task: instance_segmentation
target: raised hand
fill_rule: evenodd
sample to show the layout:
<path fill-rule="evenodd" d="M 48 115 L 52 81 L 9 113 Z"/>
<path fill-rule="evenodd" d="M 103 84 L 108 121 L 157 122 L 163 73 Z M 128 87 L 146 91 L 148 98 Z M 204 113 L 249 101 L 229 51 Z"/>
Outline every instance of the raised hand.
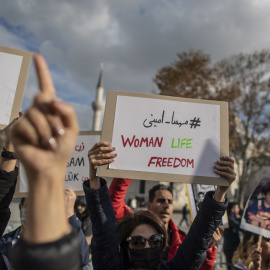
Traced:
<path fill-rule="evenodd" d="M 261 264 L 262 256 L 261 258 L 262 248 L 258 248 L 258 242 L 252 251 L 251 250 L 250 257 L 253 263 L 253 269 L 256 270 L 260 270 L 261 268 Z"/>
<path fill-rule="evenodd" d="M 67 218 L 68 218 L 74 215 L 74 206 L 76 199 L 76 195 L 74 191 L 72 189 L 66 188 L 64 191 L 64 195 L 65 203 Z"/>
<path fill-rule="evenodd" d="M 24 116 L 13 128 L 12 137 L 13 142 L 17 155 L 25 167 L 27 175 L 29 174 L 28 180 L 31 181 L 31 174 L 37 175 L 41 172 L 46 170 L 48 174 L 52 174 L 59 170 L 59 167 L 66 163 L 73 149 L 78 131 L 78 126 L 75 114 L 73 108 L 69 105 L 62 102 L 55 97 L 55 91 L 47 65 L 44 59 L 41 55 L 35 54 L 34 58 L 41 92 L 36 96 L 32 105 L 27 111 Z M 62 177 L 60 181 L 65 180 Z"/>
<path fill-rule="evenodd" d="M 64 197 L 64 182 L 66 170 L 66 164 L 71 154 L 75 144 L 78 131 L 78 126 L 75 113 L 71 106 L 62 102 L 55 97 L 55 92 L 52 80 L 45 60 L 41 55 L 35 54 L 34 59 L 40 88 L 40 92 L 35 98 L 32 105 L 27 111 L 22 119 L 15 124 L 12 130 L 12 141 L 18 157 L 24 166 L 27 175 L 29 190 L 27 209 L 28 213 L 28 221 L 24 235 L 25 240 L 32 243 L 44 243 L 57 240 L 70 232 L 70 228 L 66 216 Z"/>
<path fill-rule="evenodd" d="M 234 159 L 228 156 L 225 156 L 220 158 L 220 159 L 221 160 L 216 162 L 216 166 L 214 168 L 214 172 L 219 175 L 224 177 L 228 179 L 229 185 L 236 179 L 236 174 L 234 170 Z M 215 200 L 222 202 L 229 187 L 230 186 L 218 186 L 214 196 Z"/>
<path fill-rule="evenodd" d="M 94 189 L 98 189 L 100 186 L 98 179 L 96 175 L 97 166 L 99 166 L 107 164 L 114 162 L 117 155 L 116 153 L 111 153 L 116 150 L 116 148 L 111 146 L 112 145 L 108 142 L 102 141 L 104 142 L 99 142 L 94 145 L 88 152 L 89 165 L 90 169 L 90 187 Z"/>
<path fill-rule="evenodd" d="M 0 162 L 0 169 L 2 169 L 6 171 L 6 172 L 10 172 L 14 170 L 16 163 L 16 159 L 15 148 L 14 150 L 13 144 L 11 140 L 11 132 L 14 125 L 21 117 L 23 114 L 23 112 L 19 112 L 19 117 L 15 118 L 9 125 L 5 127 L 3 131 L 5 132 L 5 140 L 4 149 L 8 155 L 11 154 L 14 156 L 15 156 L 15 159 L 11 158 L 3 157 L 2 155 Z M 10 152 L 12 153 L 7 153 Z"/>
<path fill-rule="evenodd" d="M 212 237 L 210 241 L 209 247 L 210 247 L 214 245 L 221 240 L 223 232 L 224 232 L 224 229 L 220 227 L 218 227 L 214 232 Z"/>

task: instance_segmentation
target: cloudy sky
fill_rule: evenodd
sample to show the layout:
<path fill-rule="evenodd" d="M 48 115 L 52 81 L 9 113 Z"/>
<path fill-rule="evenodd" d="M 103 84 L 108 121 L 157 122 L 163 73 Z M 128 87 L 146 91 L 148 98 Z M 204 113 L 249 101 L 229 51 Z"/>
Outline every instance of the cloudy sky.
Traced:
<path fill-rule="evenodd" d="M 240 52 L 248 53 L 270 47 L 270 36 L 269 32 L 270 18 L 270 1 L 264 0 L 229 0 L 223 1 L 209 0 L 64 0 L 0 0 L 0 45 L 20 49 L 39 52 L 44 55 L 49 64 L 55 84 L 58 96 L 64 100 L 73 104 L 77 113 L 81 130 L 92 130 L 92 111 L 91 104 L 95 98 L 95 94 L 101 62 L 104 62 L 104 90 L 114 90 L 147 93 L 158 92 L 153 80 L 158 69 L 169 64 L 176 58 L 175 54 L 192 49 L 200 49 L 211 56 L 213 62 Z M 33 97 L 37 90 L 36 78 L 32 62 L 22 107 L 25 111 Z"/>

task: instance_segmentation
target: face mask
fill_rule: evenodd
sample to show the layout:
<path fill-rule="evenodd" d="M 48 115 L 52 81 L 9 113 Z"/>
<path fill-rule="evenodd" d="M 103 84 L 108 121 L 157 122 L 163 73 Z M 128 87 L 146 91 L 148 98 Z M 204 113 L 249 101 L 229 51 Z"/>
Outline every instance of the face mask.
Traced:
<path fill-rule="evenodd" d="M 160 248 L 145 248 L 141 250 L 129 249 L 130 255 L 130 260 L 131 266 L 135 269 L 156 269 L 161 260 L 161 257 L 162 247 L 158 247 Z"/>
<path fill-rule="evenodd" d="M 26 208 L 22 207 L 21 210 L 21 217 L 20 218 L 22 226 L 25 226 L 27 218 L 27 213 Z"/>

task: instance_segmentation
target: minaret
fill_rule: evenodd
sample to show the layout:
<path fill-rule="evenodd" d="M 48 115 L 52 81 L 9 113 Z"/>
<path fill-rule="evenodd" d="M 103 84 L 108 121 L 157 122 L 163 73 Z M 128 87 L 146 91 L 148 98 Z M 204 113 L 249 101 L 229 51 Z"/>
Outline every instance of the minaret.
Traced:
<path fill-rule="evenodd" d="M 103 94 L 104 91 L 103 86 L 103 63 L 101 63 L 101 69 L 97 86 L 96 95 L 96 100 L 92 103 L 92 107 L 94 111 L 93 128 L 94 131 L 98 131 L 101 130 L 101 120 L 102 110 L 104 109 Z"/>

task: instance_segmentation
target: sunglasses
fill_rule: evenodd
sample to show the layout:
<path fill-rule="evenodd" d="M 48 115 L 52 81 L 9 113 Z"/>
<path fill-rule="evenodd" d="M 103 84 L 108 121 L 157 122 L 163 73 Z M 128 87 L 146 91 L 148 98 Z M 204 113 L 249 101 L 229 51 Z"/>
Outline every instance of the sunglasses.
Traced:
<path fill-rule="evenodd" d="M 270 242 L 270 238 L 264 237 L 263 238 L 266 242 Z"/>
<path fill-rule="evenodd" d="M 141 249 L 145 248 L 146 244 L 147 241 L 151 249 L 152 248 L 157 248 L 162 246 L 163 245 L 164 237 L 162 234 L 154 234 L 149 238 L 147 239 L 141 236 L 132 236 L 127 238 L 126 241 L 131 243 L 132 247 L 137 250 L 141 250 Z"/>

